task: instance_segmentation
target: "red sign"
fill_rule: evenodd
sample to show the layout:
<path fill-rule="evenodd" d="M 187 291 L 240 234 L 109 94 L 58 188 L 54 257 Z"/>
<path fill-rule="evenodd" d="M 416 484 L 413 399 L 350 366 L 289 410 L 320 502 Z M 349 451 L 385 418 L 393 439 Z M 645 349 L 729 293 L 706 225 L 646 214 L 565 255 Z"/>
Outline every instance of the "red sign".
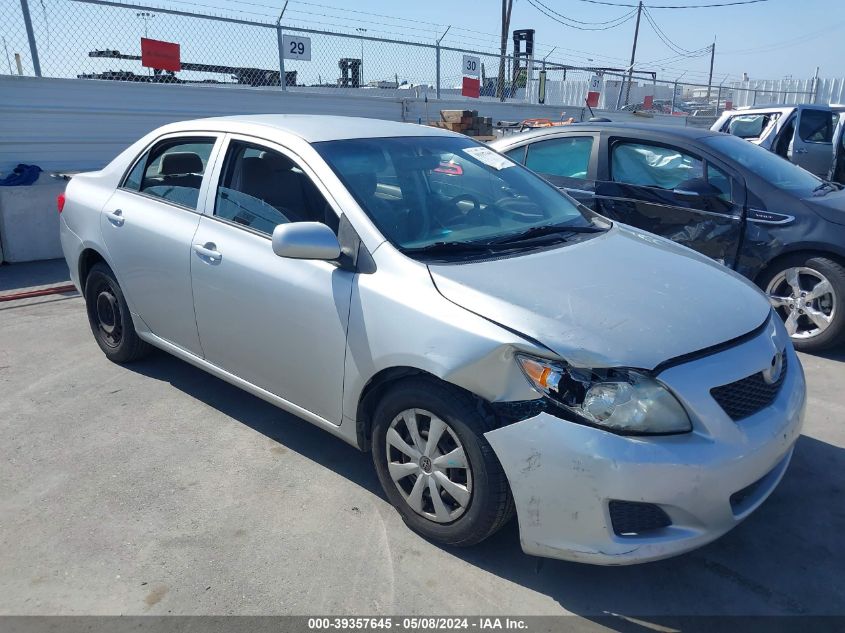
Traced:
<path fill-rule="evenodd" d="M 729 100 L 725 102 L 725 110 L 731 110 L 733 109 L 733 105 L 732 101 L 729 101 Z"/>
<path fill-rule="evenodd" d="M 463 77 L 462 88 L 462 96 L 474 98 L 479 98 L 480 94 L 480 80 L 477 78 L 467 77 Z"/>
<path fill-rule="evenodd" d="M 598 107 L 600 94 L 599 92 L 589 91 L 586 98 L 586 103 L 589 107 L 593 108 Z"/>
<path fill-rule="evenodd" d="M 643 109 L 648 110 L 652 109 L 654 105 L 654 99 L 653 95 L 648 95 L 644 97 L 643 105 Z"/>
<path fill-rule="evenodd" d="M 180 52 L 180 44 L 167 42 L 145 38 L 141 38 L 141 60 L 143 66 L 161 70 L 176 71 L 181 71 Z"/>

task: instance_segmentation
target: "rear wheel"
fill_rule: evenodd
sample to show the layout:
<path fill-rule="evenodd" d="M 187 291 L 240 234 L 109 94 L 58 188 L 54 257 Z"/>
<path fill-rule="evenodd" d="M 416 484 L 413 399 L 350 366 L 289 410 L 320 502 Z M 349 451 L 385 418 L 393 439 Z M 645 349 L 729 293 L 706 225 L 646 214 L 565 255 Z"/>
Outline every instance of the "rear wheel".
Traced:
<path fill-rule="evenodd" d="M 808 352 L 814 352 L 829 348 L 843 341 L 845 333 L 845 268 L 837 262 L 827 258 L 804 255 L 796 255 L 784 260 L 761 280 L 761 286 L 769 297 L 771 304 L 781 317 L 796 349 Z"/>
<path fill-rule="evenodd" d="M 126 363 L 139 359 L 149 352 L 150 346 L 138 337 L 122 291 L 111 269 L 103 263 L 97 263 L 91 269 L 85 281 L 85 298 L 89 322 L 96 341 L 101 349 L 109 359 L 117 363 Z"/>
<path fill-rule="evenodd" d="M 372 444 L 373 459 L 383 490 L 408 526 L 431 540 L 448 545 L 465 546 L 476 544 L 494 533 L 514 515 L 513 503 L 506 477 L 492 449 L 482 434 L 491 428 L 491 422 L 479 409 L 475 400 L 468 394 L 431 379 L 415 379 L 401 382 L 382 399 L 375 411 Z"/>

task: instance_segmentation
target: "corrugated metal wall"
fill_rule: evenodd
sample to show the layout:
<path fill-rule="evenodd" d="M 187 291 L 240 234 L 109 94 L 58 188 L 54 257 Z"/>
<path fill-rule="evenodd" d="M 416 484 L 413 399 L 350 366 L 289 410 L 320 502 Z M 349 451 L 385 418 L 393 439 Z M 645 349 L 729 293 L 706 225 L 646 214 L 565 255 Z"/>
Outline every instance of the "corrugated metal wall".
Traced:
<path fill-rule="evenodd" d="M 341 114 L 395 120 L 402 120 L 402 105 L 395 100 L 382 98 L 313 96 L 293 93 L 282 94 L 277 90 L 115 82 L 2 76 L 0 80 L 0 171 L 6 172 L 19 163 L 37 164 L 46 170 L 82 170 L 99 168 L 132 142 L 158 126 L 174 121 L 204 117 L 254 113 L 296 113 Z"/>
<path fill-rule="evenodd" d="M 456 98 L 440 101 L 419 99 L 338 94 L 312 94 L 274 89 L 213 86 L 152 84 L 89 80 L 0 76 L 0 172 L 8 172 L 18 163 L 36 164 L 46 171 L 97 169 L 134 141 L 156 127 L 173 121 L 213 116 L 260 113 L 297 113 L 342 115 L 424 123 L 439 119 L 439 109 L 475 109 L 497 121 L 513 121 L 541 117 L 556 120 L 571 117 L 582 121 L 591 115 L 585 108 L 537 105 Z M 684 117 L 657 116 L 650 120 L 655 123 L 685 125 Z M 630 113 L 605 113 L 616 121 L 634 119 Z"/>

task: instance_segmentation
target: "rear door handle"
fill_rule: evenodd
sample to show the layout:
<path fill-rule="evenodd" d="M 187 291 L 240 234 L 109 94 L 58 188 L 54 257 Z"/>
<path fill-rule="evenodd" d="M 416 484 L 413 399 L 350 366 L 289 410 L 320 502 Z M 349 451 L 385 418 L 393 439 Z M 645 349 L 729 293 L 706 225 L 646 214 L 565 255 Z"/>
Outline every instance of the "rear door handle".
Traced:
<path fill-rule="evenodd" d="M 194 251 L 199 255 L 213 262 L 217 262 L 222 260 L 222 254 L 216 250 L 216 245 L 210 242 L 205 244 L 194 244 L 193 247 Z"/>
<path fill-rule="evenodd" d="M 115 226 L 119 227 L 123 225 L 125 221 L 122 210 L 120 209 L 116 209 L 108 214 L 107 213 L 108 220 Z"/>
<path fill-rule="evenodd" d="M 795 149 L 795 153 L 798 154 L 804 154 L 808 153 L 808 150 L 805 148 L 797 148 L 799 149 Z"/>

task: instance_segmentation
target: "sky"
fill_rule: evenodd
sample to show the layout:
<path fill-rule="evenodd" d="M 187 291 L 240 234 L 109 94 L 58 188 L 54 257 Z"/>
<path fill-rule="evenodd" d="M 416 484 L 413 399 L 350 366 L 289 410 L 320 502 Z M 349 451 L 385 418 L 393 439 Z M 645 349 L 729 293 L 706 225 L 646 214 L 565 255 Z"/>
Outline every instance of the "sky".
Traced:
<path fill-rule="evenodd" d="M 661 80 L 706 83 L 710 60 L 708 46 L 716 39 L 714 84 L 739 80 L 745 72 L 752 79 L 810 79 L 818 65 L 821 78 L 845 77 L 845 15 L 841 10 L 844 0 L 763 0 L 747 5 L 690 9 L 648 9 L 641 20 L 635 69 L 656 71 Z M 89 50 L 112 48 L 137 55 L 145 25 L 150 37 L 182 43 L 184 60 L 268 68 L 278 67 L 274 29 L 234 26 L 161 14 L 145 22 L 131 9 L 118 9 L 64 0 L 29 0 L 45 75 L 73 76 L 77 73 L 132 68 L 132 63 L 88 58 Z M 491 57 L 482 57 L 488 76 L 495 73 L 501 13 L 501 0 L 400 2 L 389 0 L 289 0 L 282 25 L 431 43 L 450 27 L 442 45 L 491 52 Z M 631 0 L 552 0 L 515 0 L 510 29 L 535 28 L 536 58 L 578 66 L 628 67 L 635 24 Z M 289 62 L 305 82 L 336 81 L 339 58 L 365 56 L 365 79 L 393 79 L 432 82 L 433 50 L 369 42 L 313 36 L 313 62 Z M 285 0 L 135 0 L 154 6 L 273 23 Z M 26 68 L 28 61 L 26 40 L 20 17 L 20 0 L 0 0 L 0 29 L 11 55 L 22 51 Z M 461 54 L 445 52 L 442 61 L 445 86 L 460 83 Z M 715 4 L 732 0 L 645 0 L 645 5 Z M 595 26 L 616 20 L 620 25 L 602 30 L 584 30 Z M 664 33 L 658 36 L 652 22 Z"/>
<path fill-rule="evenodd" d="M 714 79 L 728 76 L 737 80 L 745 72 L 753 79 L 811 78 L 817 65 L 821 77 L 845 77 L 845 15 L 842 11 L 843 0 L 769 0 L 749 5 L 693 9 L 650 9 L 651 16 L 670 41 L 687 50 L 696 50 L 716 42 Z M 501 3 L 497 0 L 468 0 L 456 4 L 454 0 L 427 0 L 423 2 L 397 2 L 393 0 L 309 0 L 310 5 L 291 0 L 286 13 L 291 23 L 314 26 L 316 21 L 400 32 L 427 38 L 434 37 L 434 25 L 420 24 L 411 20 L 465 28 L 473 31 L 451 30 L 443 43 L 489 48 L 497 46 L 495 35 L 500 31 Z M 527 0 L 515 0 L 510 28 L 534 28 L 538 50 L 544 55 L 557 46 L 550 58 L 576 65 L 628 66 L 635 24 L 633 19 L 608 30 L 588 31 L 561 25 L 545 15 Z M 637 51 L 637 67 L 658 70 L 661 76 L 681 75 L 686 70 L 685 79 L 705 79 L 709 68 L 709 53 L 693 58 L 681 57 L 660 40 L 647 20 L 642 19 Z M 579 22 L 601 22 L 618 18 L 632 11 L 627 7 L 605 6 L 579 0 L 534 0 L 535 4 L 552 15 L 556 12 Z M 646 0 L 645 5 L 713 4 L 729 0 Z M 263 12 L 270 9 L 227 0 L 202 0 L 206 4 L 221 7 L 237 7 Z M 605 0 L 610 3 L 635 4 L 635 0 Z M 374 13 L 401 19 L 376 18 L 362 12 Z M 256 4 L 268 5 L 284 3 L 254 0 Z M 329 10 L 317 4 L 343 8 L 347 10 Z M 346 16 L 345 21 L 326 16 Z"/>

